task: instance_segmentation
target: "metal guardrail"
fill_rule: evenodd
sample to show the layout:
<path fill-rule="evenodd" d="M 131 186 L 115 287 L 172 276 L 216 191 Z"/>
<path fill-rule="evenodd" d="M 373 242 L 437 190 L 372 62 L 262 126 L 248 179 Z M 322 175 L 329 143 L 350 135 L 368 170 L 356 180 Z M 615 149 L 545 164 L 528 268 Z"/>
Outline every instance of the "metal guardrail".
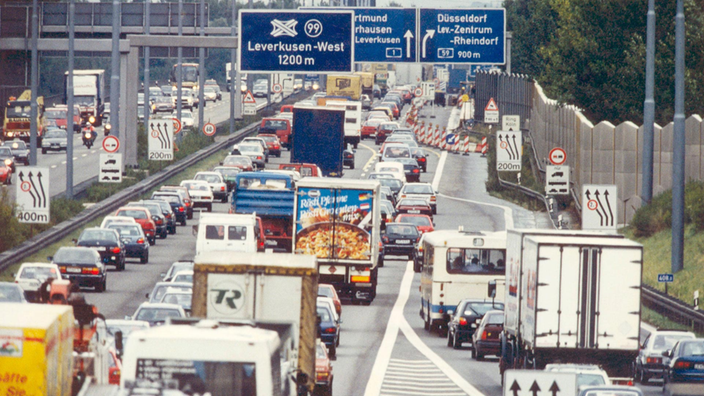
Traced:
<path fill-rule="evenodd" d="M 213 144 L 192 154 L 152 175 L 136 184 L 121 191 L 83 211 L 71 219 L 58 224 L 15 247 L 0 254 L 0 271 L 5 270 L 11 265 L 38 252 L 47 246 L 60 240 L 85 224 L 118 208 L 128 202 L 158 186 L 170 178 L 198 162 L 235 143 L 255 131 L 260 122 L 257 121 L 234 133 L 224 140 Z"/>
<path fill-rule="evenodd" d="M 652 287 L 643 284 L 642 289 L 641 298 L 642 304 L 662 315 L 675 322 L 689 327 L 694 331 L 700 333 L 704 333 L 704 312 L 695 309 L 690 305 L 685 302 L 674 297 L 661 292 Z"/>

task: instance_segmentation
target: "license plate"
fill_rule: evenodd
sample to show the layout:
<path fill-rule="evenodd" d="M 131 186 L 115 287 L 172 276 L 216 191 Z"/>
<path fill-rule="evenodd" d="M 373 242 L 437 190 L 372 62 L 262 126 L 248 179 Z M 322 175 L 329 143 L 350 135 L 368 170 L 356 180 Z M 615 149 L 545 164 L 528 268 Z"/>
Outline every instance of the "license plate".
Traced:
<path fill-rule="evenodd" d="M 79 268 L 67 268 L 67 272 L 72 273 L 81 273 L 81 269 Z"/>
<path fill-rule="evenodd" d="M 421 213 L 420 212 L 420 210 L 409 210 L 408 213 L 417 214 Z"/>
<path fill-rule="evenodd" d="M 104 251 L 107 249 L 104 247 L 96 246 L 94 246 L 92 247 L 90 248 L 97 251 Z"/>
<path fill-rule="evenodd" d="M 704 370 L 704 364 L 696 364 L 695 363 L 694 368 L 697 370 Z"/>
<path fill-rule="evenodd" d="M 397 240 L 396 243 L 399 244 L 410 244 L 410 240 Z"/>
<path fill-rule="evenodd" d="M 53 147 L 57 147 L 60 145 L 57 143 L 52 143 L 51 146 Z"/>

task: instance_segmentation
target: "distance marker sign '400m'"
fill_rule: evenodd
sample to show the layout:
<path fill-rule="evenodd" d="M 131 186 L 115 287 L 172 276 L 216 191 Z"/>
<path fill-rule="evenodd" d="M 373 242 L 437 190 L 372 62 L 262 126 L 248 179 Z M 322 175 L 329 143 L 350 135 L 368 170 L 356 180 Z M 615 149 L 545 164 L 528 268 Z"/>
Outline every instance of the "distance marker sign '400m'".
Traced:
<path fill-rule="evenodd" d="M 297 11 L 279 12 L 248 10 L 241 10 L 239 17 L 239 70 L 245 72 L 259 72 L 263 73 L 278 72 L 303 73 L 307 72 L 325 73 L 352 72 L 354 59 L 353 38 L 353 11 Z"/>

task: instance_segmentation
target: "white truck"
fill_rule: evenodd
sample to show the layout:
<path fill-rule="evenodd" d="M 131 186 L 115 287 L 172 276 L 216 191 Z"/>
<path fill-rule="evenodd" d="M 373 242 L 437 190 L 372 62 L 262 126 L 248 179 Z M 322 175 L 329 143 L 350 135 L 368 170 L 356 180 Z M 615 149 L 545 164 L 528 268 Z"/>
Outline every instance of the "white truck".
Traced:
<path fill-rule="evenodd" d="M 596 232 L 533 230 L 508 230 L 507 247 L 504 330 L 501 336 L 502 350 L 500 369 L 502 376 L 507 369 L 530 368 L 542 369 L 548 362 L 599 364 L 612 377 L 632 377 L 632 364 L 639 351 L 641 279 L 643 254 L 643 246 L 619 235 L 610 235 Z"/>
<path fill-rule="evenodd" d="M 193 227 L 197 237 L 196 244 L 196 256 L 200 255 L 206 252 L 213 252 L 217 251 L 221 253 L 238 252 L 246 252 L 253 253 L 258 251 L 258 243 L 261 238 L 262 229 L 260 229 L 256 214 L 241 214 L 201 213 L 198 225 Z"/>
<path fill-rule="evenodd" d="M 344 146 L 352 145 L 356 150 L 361 139 L 361 131 L 362 105 L 360 101 L 351 101 L 343 98 L 331 97 L 322 97 L 317 99 L 317 105 L 326 107 L 343 110 L 345 111 L 344 126 Z"/>
<path fill-rule="evenodd" d="M 422 73 L 423 69 L 422 64 L 418 63 L 397 63 L 395 66 L 396 85 L 418 85 L 421 80 L 422 82 Z"/>
<path fill-rule="evenodd" d="M 376 296 L 381 217 L 379 203 L 380 190 L 379 183 L 374 180 L 353 180 L 334 178 L 305 178 L 297 181 L 294 208 L 294 227 L 293 248 L 295 254 L 313 255 L 318 258 L 319 282 L 334 285 L 341 298 L 350 299 L 355 302 L 371 303 Z"/>
<path fill-rule="evenodd" d="M 89 122 L 94 125 L 101 125 L 105 108 L 105 70 L 99 69 L 93 70 L 74 70 L 73 74 L 74 96 L 74 103 L 80 107 L 82 124 Z M 64 103 L 66 103 L 68 92 L 68 70 L 64 77 Z"/>
<path fill-rule="evenodd" d="M 275 355 L 269 353 L 266 360 L 278 363 L 280 358 L 280 367 L 275 368 L 281 372 L 280 380 L 275 374 L 272 378 L 278 384 L 274 393 L 264 392 L 257 386 L 257 394 L 294 395 L 298 392 L 312 391 L 315 384 L 315 364 L 317 329 L 317 317 L 316 304 L 318 279 L 316 258 L 312 256 L 300 256 L 289 254 L 259 253 L 234 253 L 225 255 L 220 252 L 208 252 L 195 257 L 192 310 L 193 316 L 223 321 L 246 321 L 260 329 L 276 331 L 280 344 Z M 264 366 L 263 373 L 271 373 L 268 367 Z M 226 394 L 254 394 L 231 392 Z M 242 345 L 246 345 L 248 341 L 244 339 Z M 257 368 L 257 374 L 263 369 Z"/>

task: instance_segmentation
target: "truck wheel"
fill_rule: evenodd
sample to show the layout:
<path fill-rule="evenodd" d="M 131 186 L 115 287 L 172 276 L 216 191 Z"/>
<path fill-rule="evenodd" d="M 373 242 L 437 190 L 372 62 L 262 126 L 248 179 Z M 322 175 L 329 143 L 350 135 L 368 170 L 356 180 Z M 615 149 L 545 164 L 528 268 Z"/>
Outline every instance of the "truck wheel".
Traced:
<path fill-rule="evenodd" d="M 329 347 L 330 357 L 336 358 L 336 347 L 337 346 L 333 345 Z"/>
<path fill-rule="evenodd" d="M 212 212 L 212 204 L 209 204 L 207 207 L 207 211 L 210 212 Z"/>
<path fill-rule="evenodd" d="M 125 264 L 125 260 L 124 258 L 118 266 L 118 271 L 124 271 L 126 266 Z"/>
<path fill-rule="evenodd" d="M 483 360 L 484 355 L 479 353 L 478 347 L 474 346 L 472 355 L 475 360 L 479 361 Z"/>
<path fill-rule="evenodd" d="M 227 195 L 221 199 L 221 203 L 226 203 L 228 202 L 228 198 Z"/>
<path fill-rule="evenodd" d="M 426 315 L 424 315 L 424 329 L 427 331 L 431 330 L 430 329 L 430 321 L 428 316 Z"/>
<path fill-rule="evenodd" d="M 383 267 L 384 265 L 384 258 L 383 256 L 379 256 L 377 266 L 379 267 Z"/>
<path fill-rule="evenodd" d="M 414 260 L 413 268 L 415 273 L 419 273 L 421 272 L 420 263 L 419 264 L 418 260 Z"/>

